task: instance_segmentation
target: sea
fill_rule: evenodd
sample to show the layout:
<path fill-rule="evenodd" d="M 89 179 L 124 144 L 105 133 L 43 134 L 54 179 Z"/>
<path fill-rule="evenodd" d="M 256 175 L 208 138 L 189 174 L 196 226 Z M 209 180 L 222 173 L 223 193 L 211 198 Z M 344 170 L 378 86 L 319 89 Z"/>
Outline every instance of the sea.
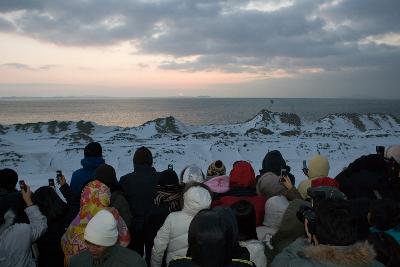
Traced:
<path fill-rule="evenodd" d="M 217 124 L 227 124 L 241 122 L 251 119 L 262 109 L 266 109 L 277 112 L 295 113 L 305 120 L 311 121 L 319 119 L 330 114 L 341 113 L 356 113 L 360 114 L 371 113 L 382 113 L 400 116 L 400 100 L 364 99 L 327 99 L 305 98 L 223 98 L 196 97 L 192 98 L 0 98 L 0 124 L 7 125 L 18 123 L 25 123 L 46 122 L 55 120 L 60 121 L 77 121 L 81 120 L 94 122 L 100 125 L 129 127 L 137 126 L 154 119 L 172 116 L 184 123 L 194 125 Z"/>

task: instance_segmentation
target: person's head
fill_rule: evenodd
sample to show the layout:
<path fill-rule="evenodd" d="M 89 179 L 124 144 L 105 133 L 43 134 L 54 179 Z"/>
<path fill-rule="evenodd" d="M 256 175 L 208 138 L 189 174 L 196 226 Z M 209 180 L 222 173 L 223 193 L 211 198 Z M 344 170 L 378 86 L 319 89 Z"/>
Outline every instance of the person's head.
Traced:
<path fill-rule="evenodd" d="M 234 162 L 232 169 L 229 176 L 230 182 L 230 186 L 233 187 L 239 187 L 254 188 L 256 183 L 254 170 L 252 166 L 249 162 L 241 160 L 239 161 Z"/>
<path fill-rule="evenodd" d="M 110 247 L 114 246 L 118 240 L 118 236 L 117 223 L 112 213 L 104 209 L 97 212 L 95 216 L 89 221 L 85 229 L 84 235 L 85 243 L 91 255 L 96 259 L 101 258 L 106 250 Z"/>
<path fill-rule="evenodd" d="M 208 179 L 214 177 L 219 176 L 226 175 L 226 170 L 225 166 L 221 160 L 217 160 L 213 162 L 209 165 L 209 166 L 207 170 L 207 177 Z"/>
<path fill-rule="evenodd" d="M 284 196 L 280 195 L 278 196 L 274 196 L 268 199 L 265 205 L 265 212 L 263 224 L 266 227 L 257 229 L 261 236 L 265 236 L 267 233 L 273 236 L 279 230 L 281 223 L 286 210 L 289 205 L 289 200 Z"/>
<path fill-rule="evenodd" d="M 60 218 L 65 214 L 66 210 L 66 205 L 51 186 L 44 186 L 37 189 L 34 193 L 32 199 L 34 203 L 38 206 L 42 214 L 47 217 L 47 221 L 52 221 L 56 220 Z"/>
<path fill-rule="evenodd" d="M 255 210 L 252 204 L 245 200 L 241 200 L 231 205 L 231 207 L 235 213 L 238 225 L 239 233 L 239 241 L 244 241 L 253 239 L 257 240 L 256 225 L 256 217 Z"/>
<path fill-rule="evenodd" d="M 377 255 L 376 260 L 389 267 L 393 267 L 400 266 L 400 246 L 398 242 L 391 236 L 383 232 L 376 232 L 370 234 L 368 238 L 369 243 L 373 245 Z"/>
<path fill-rule="evenodd" d="M 393 158 L 399 165 L 400 163 L 400 145 L 395 145 L 388 147 L 385 151 L 385 158 L 389 159 Z"/>
<path fill-rule="evenodd" d="M 0 187 L 8 192 L 12 192 L 16 190 L 16 185 L 18 181 L 18 175 L 14 170 L 7 168 L 0 170 Z"/>
<path fill-rule="evenodd" d="M 84 149 L 84 157 L 102 157 L 102 149 L 101 145 L 97 142 L 90 142 Z"/>
<path fill-rule="evenodd" d="M 195 182 L 191 182 L 184 187 L 183 194 L 183 209 L 190 213 L 195 214 L 199 211 L 210 207 L 212 199 L 212 193 L 210 189 L 205 185 L 201 183 Z"/>
<path fill-rule="evenodd" d="M 188 166 L 183 169 L 180 175 L 180 182 L 182 183 L 197 182 L 201 183 L 204 182 L 205 178 L 204 174 L 200 168 L 194 165 L 190 166 Z"/>
<path fill-rule="evenodd" d="M 234 245 L 234 241 L 232 229 L 227 225 L 219 213 L 214 210 L 207 209 L 199 212 L 193 219 L 189 227 L 188 236 L 188 243 L 193 262 L 200 267 L 223 267 L 228 265 L 231 263 Z"/>
<path fill-rule="evenodd" d="M 400 209 L 399 205 L 396 201 L 389 199 L 379 199 L 371 203 L 370 209 L 368 215 L 368 220 L 371 226 L 376 228 L 381 231 L 385 231 L 394 228 L 400 224 Z"/>
<path fill-rule="evenodd" d="M 81 194 L 80 203 L 80 208 L 91 213 L 98 210 L 109 206 L 110 204 L 111 192 L 109 188 L 103 183 L 97 180 L 89 182 L 83 189 Z"/>
<path fill-rule="evenodd" d="M 150 167 L 153 165 L 153 157 L 151 151 L 146 147 L 142 146 L 135 151 L 133 158 L 133 162 L 134 166 L 139 165 Z"/>
<path fill-rule="evenodd" d="M 265 156 L 262 163 L 262 169 L 260 170 L 260 174 L 262 175 L 267 172 L 271 172 L 279 176 L 281 172 L 282 167 L 283 168 L 287 169 L 288 167 L 286 164 L 286 162 L 279 151 L 277 150 L 272 150 L 274 151 L 269 151 Z M 289 173 L 290 169 L 290 167 L 288 171 Z"/>
<path fill-rule="evenodd" d="M 269 172 L 265 173 L 257 180 L 256 187 L 257 194 L 262 196 L 268 199 L 274 196 L 281 195 L 282 195 L 287 191 L 287 187 L 283 186 L 280 180 L 281 178 L 282 177 L 278 176 L 272 172 Z"/>
<path fill-rule="evenodd" d="M 322 177 L 327 177 L 329 173 L 330 166 L 327 157 L 326 157 L 322 155 L 316 155 L 316 156 L 312 158 L 309 162 L 308 167 L 308 178 L 311 179 Z"/>
<path fill-rule="evenodd" d="M 338 246 L 346 246 L 354 244 L 357 240 L 358 236 L 355 218 L 351 212 L 351 206 L 344 200 L 325 199 L 320 201 L 315 207 L 316 233 L 315 235 L 319 244 Z"/>
<path fill-rule="evenodd" d="M 157 184 L 161 186 L 172 185 L 178 185 L 179 183 L 179 179 L 177 173 L 173 170 L 169 169 L 165 169 L 167 170 L 162 171 L 159 175 Z"/>
<path fill-rule="evenodd" d="M 106 185 L 106 186 L 110 188 L 111 192 L 115 191 L 118 187 L 118 181 L 116 175 L 115 169 L 111 166 L 106 164 L 103 164 L 96 168 L 94 178 L 99 181 Z"/>

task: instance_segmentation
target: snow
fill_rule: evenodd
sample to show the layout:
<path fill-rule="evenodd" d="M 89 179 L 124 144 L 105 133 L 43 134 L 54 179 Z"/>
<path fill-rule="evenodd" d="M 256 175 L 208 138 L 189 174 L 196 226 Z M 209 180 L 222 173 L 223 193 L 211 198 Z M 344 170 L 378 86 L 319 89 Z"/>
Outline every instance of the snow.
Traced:
<path fill-rule="evenodd" d="M 206 172 L 207 166 L 213 161 L 219 159 L 226 165 L 228 174 L 235 160 L 247 160 L 251 162 L 256 173 L 261 169 L 262 161 L 267 152 L 276 149 L 280 151 L 295 175 L 297 184 L 305 178 L 301 170 L 303 159 L 308 160 L 318 153 L 328 156 L 331 165 L 330 176 L 334 177 L 351 162 L 362 155 L 375 153 L 375 146 L 380 145 L 387 146 L 400 143 L 400 120 L 394 116 L 381 114 L 333 114 L 316 121 L 306 121 L 294 114 L 279 113 L 263 110 L 247 122 L 225 125 L 186 125 L 172 117 L 156 119 L 137 127 L 126 128 L 113 126 L 104 126 L 89 122 L 60 122 L 36 123 L 21 125 L 3 125 L 0 129 L 0 156 L 1 168 L 12 168 L 34 189 L 47 184 L 47 179 L 54 178 L 57 170 L 62 170 L 68 179 L 75 170 L 81 167 L 80 162 L 83 156 L 83 147 L 92 140 L 100 142 L 106 162 L 114 167 L 119 177 L 133 170 L 132 158 L 136 149 L 141 146 L 148 146 L 153 153 L 156 170 L 164 170 L 171 163 L 178 174 L 187 165 L 196 164 Z"/>

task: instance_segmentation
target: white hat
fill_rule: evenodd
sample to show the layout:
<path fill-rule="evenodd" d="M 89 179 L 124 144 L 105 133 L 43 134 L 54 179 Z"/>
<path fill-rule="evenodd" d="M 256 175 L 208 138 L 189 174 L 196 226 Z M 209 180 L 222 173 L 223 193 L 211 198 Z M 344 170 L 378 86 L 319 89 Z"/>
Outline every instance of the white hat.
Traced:
<path fill-rule="evenodd" d="M 186 167 L 181 175 L 181 183 L 197 182 L 202 183 L 204 182 L 205 178 L 205 177 L 201 169 L 198 167 L 194 165 L 192 165 Z"/>
<path fill-rule="evenodd" d="M 100 210 L 89 222 L 86 227 L 84 235 L 84 239 L 96 245 L 109 247 L 114 245 L 117 242 L 118 236 L 117 224 L 112 213 L 106 210 Z"/>

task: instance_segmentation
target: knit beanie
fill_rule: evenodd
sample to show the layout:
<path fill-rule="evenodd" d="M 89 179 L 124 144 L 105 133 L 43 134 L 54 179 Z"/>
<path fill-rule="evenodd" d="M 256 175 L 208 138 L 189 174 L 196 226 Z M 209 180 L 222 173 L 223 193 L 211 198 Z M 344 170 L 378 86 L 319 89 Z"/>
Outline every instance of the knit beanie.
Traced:
<path fill-rule="evenodd" d="M 320 177 L 322 178 L 317 178 L 312 180 L 311 183 L 311 187 L 328 186 L 335 187 L 339 189 L 339 184 L 337 180 L 332 178 L 326 177 Z"/>
<path fill-rule="evenodd" d="M 159 175 L 158 181 L 158 185 L 163 185 L 161 186 L 170 185 L 175 185 L 179 184 L 179 181 L 178 176 L 174 170 L 167 169 L 167 170 L 162 171 Z"/>
<path fill-rule="evenodd" d="M 208 178 L 225 175 L 226 173 L 226 169 L 222 161 L 221 160 L 217 160 L 213 162 L 209 165 L 209 166 L 207 170 L 207 178 Z"/>
<path fill-rule="evenodd" d="M 147 148 L 143 146 L 136 150 L 134 155 L 133 160 L 134 165 L 141 165 L 150 166 L 150 168 L 153 164 L 153 159 L 151 151 Z"/>
<path fill-rule="evenodd" d="M 14 191 L 17 183 L 18 181 L 18 175 L 14 170 L 7 168 L 0 170 L 0 187 L 5 189 L 9 192 Z"/>
<path fill-rule="evenodd" d="M 390 146 L 385 152 L 385 158 L 389 159 L 392 158 L 399 164 L 400 164 L 400 145 L 392 145 L 394 146 Z"/>
<path fill-rule="evenodd" d="M 265 156 L 263 160 L 262 166 L 262 170 L 260 170 L 260 173 L 263 174 L 267 172 L 271 172 L 277 175 L 280 175 L 282 167 L 287 169 L 287 167 L 286 163 L 281 154 L 278 150 L 272 150 L 274 151 L 269 151 Z M 290 171 L 289 169 L 288 172 Z"/>
<path fill-rule="evenodd" d="M 106 164 L 101 164 L 95 171 L 95 179 L 103 183 L 108 187 L 109 187 L 111 191 L 113 191 L 117 185 L 118 181 L 117 180 L 115 169 L 111 166 Z"/>
<path fill-rule="evenodd" d="M 329 172 L 330 167 L 329 164 L 328 160 L 325 156 L 321 155 L 317 155 L 309 161 L 308 170 L 308 178 L 311 179 L 321 177 L 327 177 Z"/>
<path fill-rule="evenodd" d="M 184 168 L 180 176 L 180 182 L 182 183 L 186 183 L 194 181 L 194 182 L 198 182 L 203 183 L 205 179 L 205 177 L 201 169 L 198 167 L 194 165 Z"/>
<path fill-rule="evenodd" d="M 257 194 L 263 196 L 268 199 L 274 196 L 283 194 L 287 189 L 280 183 L 280 177 L 271 172 L 267 172 L 262 176 L 258 179 L 256 186 Z"/>
<path fill-rule="evenodd" d="M 102 157 L 102 149 L 101 145 L 97 142 L 90 142 L 84 149 L 84 157 Z"/>
<path fill-rule="evenodd" d="M 108 211 L 103 209 L 96 213 L 96 215 L 90 220 L 85 229 L 84 235 L 84 239 L 88 241 L 93 244 L 101 246 L 109 247 L 115 245 L 118 239 L 117 223 L 112 213 Z"/>

